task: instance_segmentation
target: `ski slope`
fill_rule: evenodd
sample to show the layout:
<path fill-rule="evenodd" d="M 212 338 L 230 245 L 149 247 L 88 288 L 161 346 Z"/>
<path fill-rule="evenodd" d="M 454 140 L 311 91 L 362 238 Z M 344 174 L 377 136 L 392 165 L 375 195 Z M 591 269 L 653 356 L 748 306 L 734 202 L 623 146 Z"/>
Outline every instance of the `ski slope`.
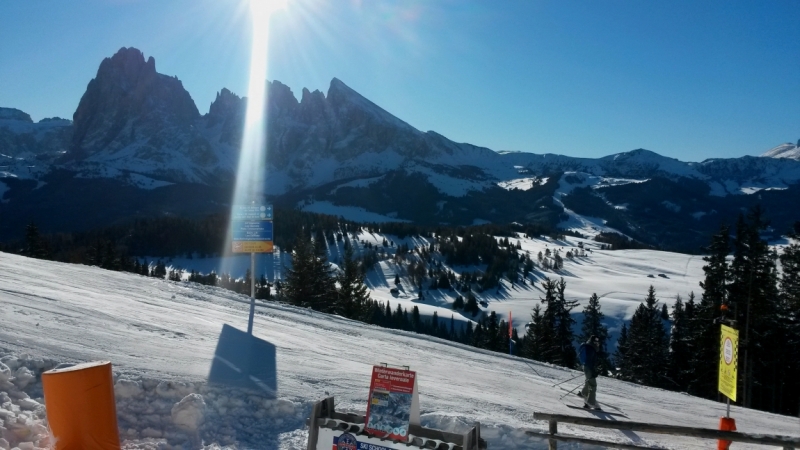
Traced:
<path fill-rule="evenodd" d="M 558 398 L 564 393 L 551 385 L 575 376 L 578 372 L 482 350 L 414 333 L 386 329 L 276 303 L 258 303 L 253 334 L 276 347 L 277 396 L 249 394 L 230 388 L 210 386 L 207 381 L 223 325 L 246 329 L 249 298 L 217 288 L 155 279 L 83 266 L 43 261 L 0 252 L 0 360 L 11 370 L 0 369 L 0 389 L 14 395 L 0 407 L 0 416 L 14 421 L 17 434 L 39 439 L 44 421 L 40 382 L 30 377 L 61 362 L 110 360 L 114 366 L 121 435 L 128 449 L 180 448 L 188 439 L 169 414 L 174 404 L 193 391 L 205 398 L 205 423 L 198 429 L 206 447 L 305 449 L 304 420 L 312 403 L 333 394 L 339 410 L 364 413 L 372 364 L 410 365 L 418 374 L 423 425 L 460 433 L 477 420 L 490 449 L 546 449 L 545 441 L 524 436 L 523 429 L 545 431 L 548 424 L 532 420 L 532 411 L 589 416 L 593 414 L 569 408 Z M 725 404 L 600 377 L 598 399 L 634 421 L 715 428 L 725 411 Z M 711 448 L 714 441 L 561 425 L 559 432 L 606 440 L 677 449 Z M 800 435 L 800 421 L 796 418 L 731 407 L 740 432 Z M 564 386 L 574 387 L 581 378 Z"/>

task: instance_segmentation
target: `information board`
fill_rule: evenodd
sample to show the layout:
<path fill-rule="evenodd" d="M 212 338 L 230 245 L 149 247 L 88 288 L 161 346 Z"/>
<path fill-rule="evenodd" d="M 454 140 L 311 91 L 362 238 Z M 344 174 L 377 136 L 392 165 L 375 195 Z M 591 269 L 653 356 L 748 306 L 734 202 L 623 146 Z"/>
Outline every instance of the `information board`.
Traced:
<path fill-rule="evenodd" d="M 273 205 L 234 205 L 231 214 L 232 253 L 273 253 Z"/>
<path fill-rule="evenodd" d="M 736 402 L 737 388 L 738 358 L 738 330 L 722 325 L 721 328 L 721 336 L 718 391 L 732 400 Z"/>
<path fill-rule="evenodd" d="M 382 366 L 374 366 L 370 388 L 366 419 L 365 432 L 378 437 L 404 441 L 408 439 L 409 423 L 419 424 L 419 400 L 417 386 L 416 372 L 412 371 Z"/>

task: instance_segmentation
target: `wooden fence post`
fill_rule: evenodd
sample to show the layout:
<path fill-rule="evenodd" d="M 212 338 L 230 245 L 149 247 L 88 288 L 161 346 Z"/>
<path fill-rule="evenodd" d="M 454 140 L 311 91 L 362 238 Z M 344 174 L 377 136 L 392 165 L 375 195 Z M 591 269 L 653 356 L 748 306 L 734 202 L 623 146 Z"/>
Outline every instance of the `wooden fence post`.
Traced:
<path fill-rule="evenodd" d="M 553 419 L 552 418 L 549 422 L 549 432 L 551 436 L 557 434 L 557 421 Z M 549 438 L 549 443 L 548 450 L 557 450 L 557 440 L 552 438 L 550 440 Z"/>

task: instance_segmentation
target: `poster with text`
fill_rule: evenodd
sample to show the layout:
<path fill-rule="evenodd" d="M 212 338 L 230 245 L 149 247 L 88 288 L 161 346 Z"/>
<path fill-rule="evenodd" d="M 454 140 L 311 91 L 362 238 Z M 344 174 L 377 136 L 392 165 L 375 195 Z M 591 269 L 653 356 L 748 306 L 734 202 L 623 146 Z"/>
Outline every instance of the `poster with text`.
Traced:
<path fill-rule="evenodd" d="M 728 397 L 732 401 L 736 401 L 737 395 L 738 361 L 738 348 L 739 334 L 738 330 L 722 325 L 721 330 L 720 355 L 719 367 L 718 386 L 719 392 Z"/>
<path fill-rule="evenodd" d="M 403 441 L 407 441 L 408 437 L 409 423 L 419 423 L 419 404 L 416 381 L 416 372 L 412 371 L 381 366 L 374 366 L 370 388 L 366 419 L 365 432 L 378 437 Z"/>

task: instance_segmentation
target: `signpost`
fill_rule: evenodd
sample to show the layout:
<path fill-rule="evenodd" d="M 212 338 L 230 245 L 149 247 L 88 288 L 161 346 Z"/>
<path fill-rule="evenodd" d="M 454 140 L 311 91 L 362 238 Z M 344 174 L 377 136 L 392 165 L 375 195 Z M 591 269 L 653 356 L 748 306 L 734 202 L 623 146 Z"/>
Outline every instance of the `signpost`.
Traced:
<path fill-rule="evenodd" d="M 254 201 L 251 205 L 234 205 L 232 209 L 231 225 L 232 239 L 232 253 L 251 253 L 251 301 L 248 325 L 248 334 L 252 334 L 255 304 L 254 296 L 255 292 L 255 253 L 273 253 L 273 205 L 256 205 Z"/>

